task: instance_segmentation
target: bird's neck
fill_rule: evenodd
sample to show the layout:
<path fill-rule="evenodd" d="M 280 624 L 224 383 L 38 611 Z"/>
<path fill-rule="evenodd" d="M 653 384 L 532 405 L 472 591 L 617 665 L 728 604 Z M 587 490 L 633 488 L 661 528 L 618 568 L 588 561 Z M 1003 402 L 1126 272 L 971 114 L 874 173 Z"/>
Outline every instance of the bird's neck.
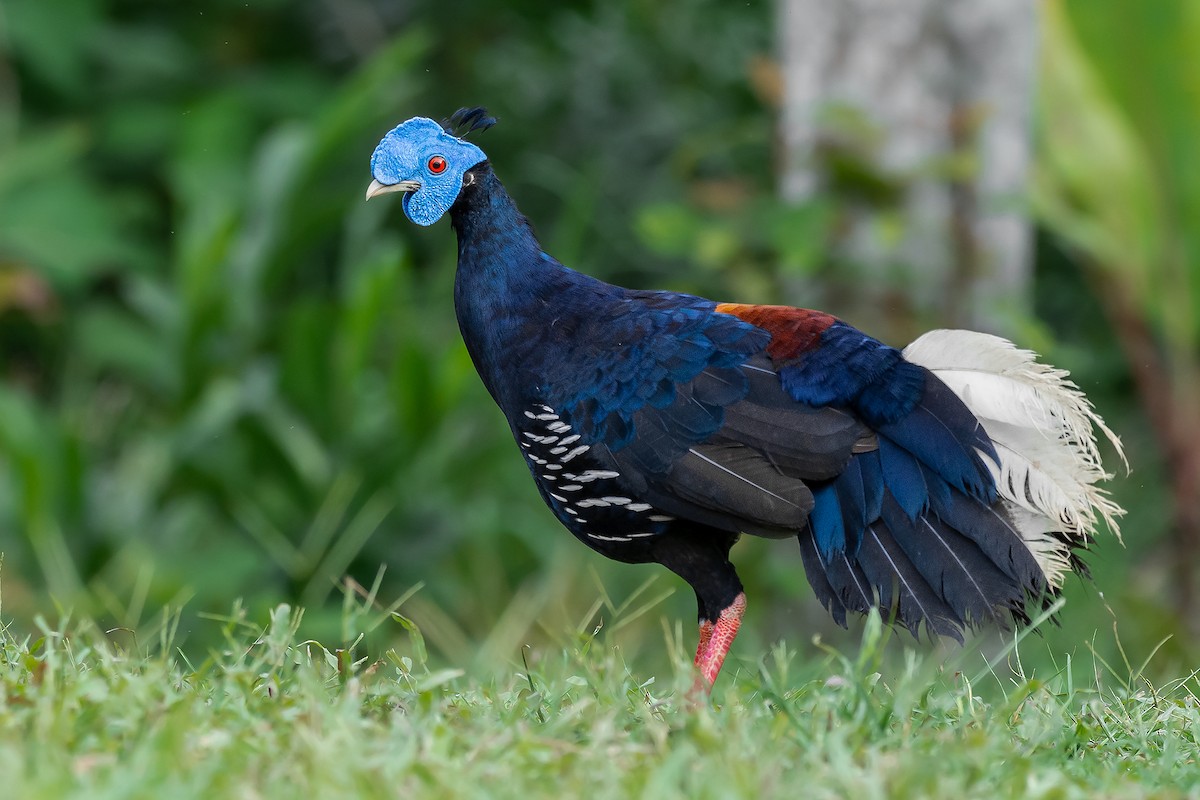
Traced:
<path fill-rule="evenodd" d="M 464 178 L 464 186 L 450 212 L 452 225 L 458 235 L 459 253 L 458 280 L 469 279 L 505 283 L 521 275 L 514 267 L 540 259 L 541 248 L 528 221 L 521 213 L 486 161 L 470 169 Z"/>
<path fill-rule="evenodd" d="M 517 374 L 527 371 L 543 338 L 559 316 L 567 312 L 579 290 L 603 284 L 564 267 L 543 252 L 529 224 L 492 171 L 487 161 L 471 169 L 464 179 L 464 187 L 449 214 L 458 238 L 458 264 L 455 283 L 455 306 L 460 328 L 474 363 L 493 397 L 504 407 L 516 399 L 509 396 Z"/>

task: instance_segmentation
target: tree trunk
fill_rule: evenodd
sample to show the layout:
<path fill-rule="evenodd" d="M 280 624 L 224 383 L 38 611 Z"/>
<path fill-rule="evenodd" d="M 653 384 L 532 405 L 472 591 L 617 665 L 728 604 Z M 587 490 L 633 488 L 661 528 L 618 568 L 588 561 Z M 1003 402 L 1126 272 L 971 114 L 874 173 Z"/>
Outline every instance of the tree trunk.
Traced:
<path fill-rule="evenodd" d="M 1174 605 L 1179 611 L 1181 622 L 1193 635 L 1200 635 L 1200 619 L 1196 613 L 1198 604 L 1197 565 L 1200 561 L 1200 450 L 1195 446 L 1200 440 L 1200 375 L 1192 359 L 1168 359 L 1136 300 L 1137 292 L 1122 282 L 1103 279 L 1094 283 L 1112 322 L 1167 467 L 1172 497 L 1172 525 L 1167 557 L 1171 564 L 1170 575 L 1175 592 Z"/>
<path fill-rule="evenodd" d="M 941 324 L 968 325 L 999 331 L 1009 327 L 1014 312 L 1025 311 L 1030 280 L 1030 225 L 1020 202 L 1029 168 L 1033 79 L 1036 50 L 1036 17 L 1033 0 L 782 0 L 781 36 L 785 87 L 782 136 L 786 153 L 784 196 L 798 202 L 829 191 L 829 153 L 851 141 L 852 155 L 894 187 L 894 202 L 852 202 L 834 258 L 862 269 L 873 292 L 904 295 L 906 307 Z M 856 287 L 858 301 L 875 306 L 883 295 L 866 296 Z"/>

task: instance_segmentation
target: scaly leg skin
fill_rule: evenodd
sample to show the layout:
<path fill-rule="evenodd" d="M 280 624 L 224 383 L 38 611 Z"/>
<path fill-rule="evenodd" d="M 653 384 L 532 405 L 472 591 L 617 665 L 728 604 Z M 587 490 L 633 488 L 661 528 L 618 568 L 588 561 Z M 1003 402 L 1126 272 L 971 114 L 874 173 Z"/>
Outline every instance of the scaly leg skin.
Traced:
<path fill-rule="evenodd" d="M 696 666 L 700 673 L 693 688 L 692 694 L 710 693 L 728 652 L 738 632 L 746 608 L 746 598 L 744 592 L 738 594 L 730 605 L 721 611 L 706 640 L 704 626 L 701 626 L 701 643 L 697 653 Z"/>
<path fill-rule="evenodd" d="M 699 668 L 701 661 L 710 641 L 714 628 L 714 623 L 708 620 L 701 620 L 699 624 L 699 640 L 694 661 L 694 665 Z"/>

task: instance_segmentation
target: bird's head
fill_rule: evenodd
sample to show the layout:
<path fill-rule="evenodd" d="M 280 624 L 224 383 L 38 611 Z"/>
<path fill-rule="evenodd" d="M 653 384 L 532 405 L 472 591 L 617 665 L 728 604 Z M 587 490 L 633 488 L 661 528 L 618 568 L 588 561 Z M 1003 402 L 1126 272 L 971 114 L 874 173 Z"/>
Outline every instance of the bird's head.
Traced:
<path fill-rule="evenodd" d="M 374 151 L 371 160 L 372 181 L 366 192 L 366 199 L 389 192 L 404 192 L 402 208 L 410 220 L 419 225 L 431 225 L 443 216 L 455 202 L 464 184 L 464 177 L 471 168 L 486 160 L 486 156 L 480 148 L 462 138 L 472 131 L 486 129 L 497 122 L 483 108 L 459 109 L 449 120 L 441 124 L 424 117 L 415 117 L 404 122 L 386 134 Z"/>

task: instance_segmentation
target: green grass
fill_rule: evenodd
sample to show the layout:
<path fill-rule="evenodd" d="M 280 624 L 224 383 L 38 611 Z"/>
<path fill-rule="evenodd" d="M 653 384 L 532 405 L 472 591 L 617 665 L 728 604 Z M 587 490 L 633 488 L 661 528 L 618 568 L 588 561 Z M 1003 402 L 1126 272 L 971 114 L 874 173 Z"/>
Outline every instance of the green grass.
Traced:
<path fill-rule="evenodd" d="M 565 635 L 558 645 L 536 650 L 513 647 L 513 667 L 482 675 L 428 667 L 421 632 L 404 617 L 348 599 L 346 631 L 394 628 L 398 645 L 367 658 L 356 651 L 363 639 L 341 649 L 299 639 L 301 613 L 281 605 L 260 629 L 240 611 L 209 623 L 221 627 L 227 645 L 196 664 L 172 645 L 179 616 L 168 616 L 151 643 L 124 631 L 101 631 L 89 622 L 64 623 L 27 637 L 2 629 L 0 710 L 0 769 L 6 798 L 313 797 L 919 797 L 1186 797 L 1200 792 L 1200 712 L 1195 675 L 1156 687 L 1140 678 L 1141 669 L 1066 662 L 1046 676 L 1025 675 L 1016 645 L 988 665 L 966 649 L 944 662 L 893 642 L 877 618 L 868 621 L 860 648 L 848 655 L 822 648 L 823 657 L 802 660 L 782 644 L 767 652 L 757 668 L 734 662 L 720 680 L 712 702 L 693 705 L 685 698 L 692 679 L 679 626 L 667 626 L 666 644 L 676 666 L 657 676 L 632 672 L 605 632 Z"/>

